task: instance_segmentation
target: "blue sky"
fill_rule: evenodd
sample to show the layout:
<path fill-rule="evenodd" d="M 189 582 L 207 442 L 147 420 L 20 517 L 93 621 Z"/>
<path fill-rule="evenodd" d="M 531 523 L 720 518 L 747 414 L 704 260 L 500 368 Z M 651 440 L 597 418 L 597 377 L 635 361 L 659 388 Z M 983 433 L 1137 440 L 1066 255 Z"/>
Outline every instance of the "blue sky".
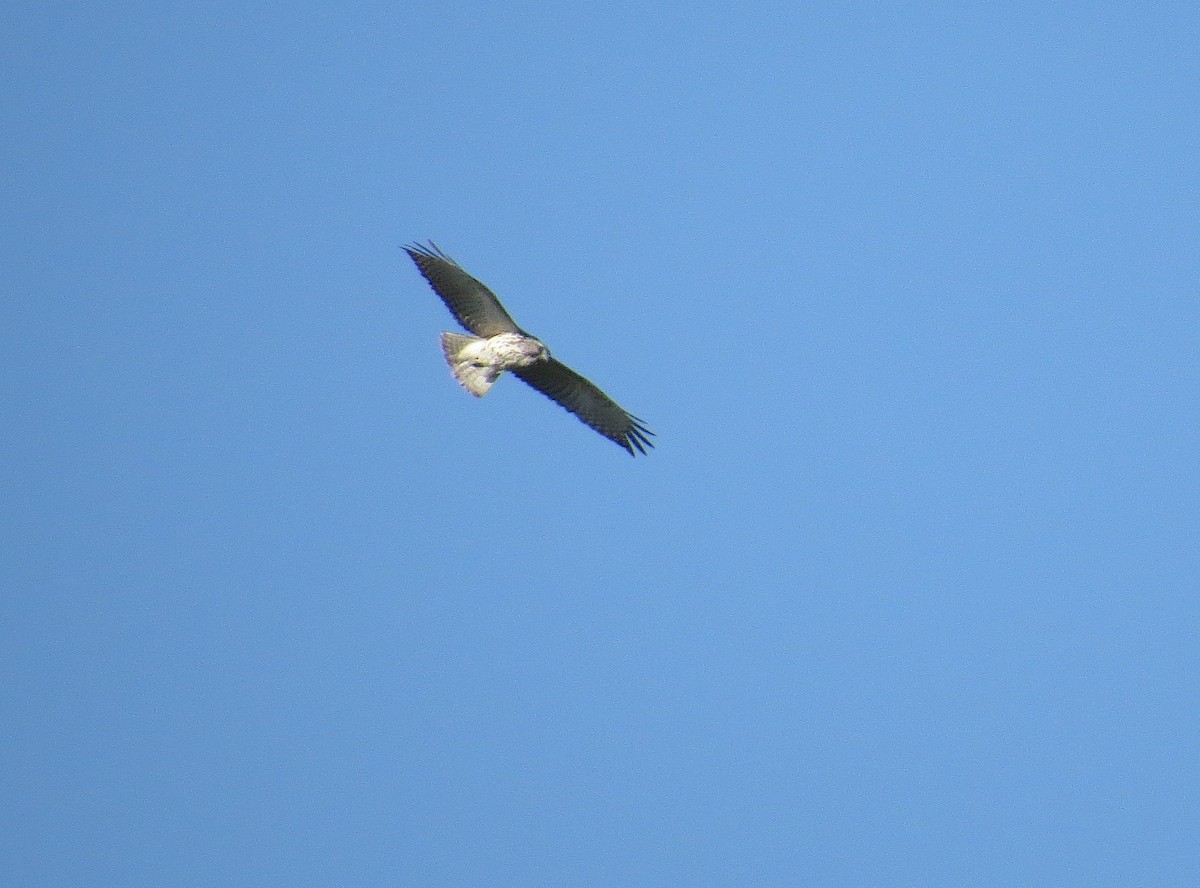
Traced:
<path fill-rule="evenodd" d="M 803 885 L 830 886 L 1197 885 L 1200 880 L 1200 603 L 1197 340 L 1200 333 L 1200 11 L 1186 3 L 499 4 L 27 4 L 7 15 L 0 94 L 5 322 L 0 330 L 1 585 L 0 867 L 21 885 Z M 455 325 L 399 247 L 431 237 L 498 292 L 518 321 L 657 431 L 658 449 L 636 461 L 512 378 L 476 402 L 451 381 L 436 336 Z"/>

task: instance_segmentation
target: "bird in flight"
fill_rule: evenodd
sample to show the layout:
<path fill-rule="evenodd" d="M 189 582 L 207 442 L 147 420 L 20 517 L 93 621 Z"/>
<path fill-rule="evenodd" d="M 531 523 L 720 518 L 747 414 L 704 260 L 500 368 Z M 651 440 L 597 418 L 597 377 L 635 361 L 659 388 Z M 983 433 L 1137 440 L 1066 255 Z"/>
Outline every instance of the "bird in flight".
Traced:
<path fill-rule="evenodd" d="M 598 387 L 554 358 L 542 342 L 519 328 L 490 289 L 468 273 L 431 241 L 428 246 L 416 244 L 404 248 L 418 269 L 460 324 L 472 335 L 443 332 L 441 338 L 443 352 L 455 378 L 469 393 L 482 398 L 505 370 L 510 372 L 578 417 L 585 424 L 625 449 L 631 456 L 647 452 L 653 434 L 639 419 L 623 409 Z"/>

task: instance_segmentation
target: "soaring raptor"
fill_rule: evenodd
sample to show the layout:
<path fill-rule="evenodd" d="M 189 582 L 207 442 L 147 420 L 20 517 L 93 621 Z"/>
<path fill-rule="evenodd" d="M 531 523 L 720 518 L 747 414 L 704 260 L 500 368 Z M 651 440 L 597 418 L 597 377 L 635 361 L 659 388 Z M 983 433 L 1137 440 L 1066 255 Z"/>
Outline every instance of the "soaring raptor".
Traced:
<path fill-rule="evenodd" d="M 599 388 L 551 356 L 544 344 L 517 326 L 494 293 L 431 242 L 427 246 L 416 244 L 404 248 L 424 277 L 469 335 L 446 332 L 441 334 L 442 349 L 455 378 L 472 394 L 481 398 L 506 369 L 577 416 L 583 422 L 633 455 L 653 446 L 650 432 L 638 418 L 625 411 Z"/>

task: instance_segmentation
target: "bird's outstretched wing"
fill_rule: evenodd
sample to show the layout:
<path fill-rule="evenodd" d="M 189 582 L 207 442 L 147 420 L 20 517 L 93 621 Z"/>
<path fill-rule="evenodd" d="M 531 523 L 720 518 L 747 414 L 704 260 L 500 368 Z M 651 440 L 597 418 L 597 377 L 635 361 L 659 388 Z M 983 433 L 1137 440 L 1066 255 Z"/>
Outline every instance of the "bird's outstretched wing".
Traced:
<path fill-rule="evenodd" d="M 646 447 L 654 447 L 650 437 L 653 433 L 643 425 L 641 421 L 627 412 L 595 385 L 554 358 L 524 367 L 516 368 L 511 371 L 532 387 L 550 398 L 571 412 L 593 429 L 624 448 L 633 456 L 637 452 L 646 454 Z"/>
<path fill-rule="evenodd" d="M 463 327 L 478 336 L 489 337 L 502 333 L 523 333 L 506 311 L 494 293 L 485 285 L 473 277 L 431 241 L 428 246 L 416 244 L 404 248 L 428 282 Z"/>

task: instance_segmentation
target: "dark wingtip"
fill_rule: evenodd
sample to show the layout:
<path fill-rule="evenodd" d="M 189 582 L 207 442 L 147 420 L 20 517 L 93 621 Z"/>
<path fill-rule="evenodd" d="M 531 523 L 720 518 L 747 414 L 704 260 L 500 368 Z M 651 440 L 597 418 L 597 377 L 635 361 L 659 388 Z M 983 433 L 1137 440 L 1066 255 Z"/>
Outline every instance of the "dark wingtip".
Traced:
<path fill-rule="evenodd" d="M 629 415 L 631 421 L 630 428 L 623 434 L 618 442 L 628 451 L 631 456 L 635 456 L 639 453 L 643 455 L 648 455 L 647 448 L 654 448 L 654 443 L 649 438 L 655 434 L 644 426 L 641 420 Z"/>
<path fill-rule="evenodd" d="M 415 262 L 420 266 L 420 259 L 439 259 L 458 266 L 458 263 L 447 254 L 432 240 L 428 240 L 425 244 L 414 242 L 402 247 Z"/>

